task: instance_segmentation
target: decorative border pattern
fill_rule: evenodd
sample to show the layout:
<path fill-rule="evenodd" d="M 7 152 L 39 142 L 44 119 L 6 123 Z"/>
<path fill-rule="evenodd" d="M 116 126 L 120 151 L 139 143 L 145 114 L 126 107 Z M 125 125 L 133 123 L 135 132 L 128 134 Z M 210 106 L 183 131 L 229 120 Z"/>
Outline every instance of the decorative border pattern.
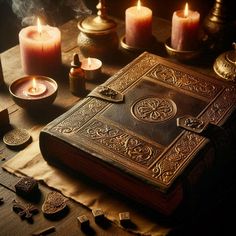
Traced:
<path fill-rule="evenodd" d="M 134 82 L 139 80 L 143 74 L 144 74 L 155 65 L 158 63 L 155 56 L 151 54 L 143 54 L 145 55 L 140 58 L 138 58 L 138 64 L 136 60 L 135 62 L 135 66 L 134 64 L 130 64 L 129 67 L 129 69 L 125 69 L 125 73 L 121 76 L 117 76 L 110 78 L 113 80 L 109 80 L 110 87 L 117 91 L 122 92 L 124 91 L 131 86 Z M 113 79 L 116 78 L 115 80 Z"/>
<path fill-rule="evenodd" d="M 195 152 L 200 145 L 202 144 L 205 139 L 199 135 L 189 132 L 185 132 L 183 136 L 180 137 L 173 146 L 171 146 L 167 152 L 157 161 L 155 165 L 152 169 L 152 177 L 158 180 L 161 184 L 170 185 L 175 178 L 184 166 L 185 162 L 191 160 L 191 154 Z M 225 89 L 223 93 L 217 98 L 199 118 L 201 120 L 205 122 L 210 122 L 216 125 L 218 125 L 227 113 L 231 109 L 236 107 L 236 87 L 232 86 Z"/>
<path fill-rule="evenodd" d="M 79 132 L 80 128 L 89 120 L 96 114 L 104 108 L 108 103 L 108 102 L 103 101 L 95 99 L 90 99 L 87 103 L 83 104 L 82 104 L 81 108 L 75 110 L 75 112 L 73 113 L 64 120 L 57 125 L 51 128 L 52 131 L 68 135 Z"/>
<path fill-rule="evenodd" d="M 86 137 L 86 140 L 89 140 L 96 144 L 101 145 L 104 149 L 104 147 L 108 150 L 113 152 L 117 155 L 118 154 L 124 158 L 126 158 L 141 165 L 148 166 L 154 161 L 156 156 L 159 155 L 162 151 L 161 149 L 154 146 L 139 138 L 125 132 L 121 129 L 110 124 L 106 124 L 99 120 L 94 120 L 90 123 L 89 123 L 81 129 L 80 134 Z"/>
<path fill-rule="evenodd" d="M 169 67 L 162 64 L 157 64 L 148 74 L 148 76 L 154 79 L 157 79 L 162 81 L 166 83 L 182 89 L 188 91 L 192 92 L 195 94 L 197 94 L 209 99 L 213 99 L 220 90 L 222 88 L 216 84 L 214 84 L 210 83 L 203 79 L 199 77 L 193 76 L 189 74 L 183 72 Z"/>

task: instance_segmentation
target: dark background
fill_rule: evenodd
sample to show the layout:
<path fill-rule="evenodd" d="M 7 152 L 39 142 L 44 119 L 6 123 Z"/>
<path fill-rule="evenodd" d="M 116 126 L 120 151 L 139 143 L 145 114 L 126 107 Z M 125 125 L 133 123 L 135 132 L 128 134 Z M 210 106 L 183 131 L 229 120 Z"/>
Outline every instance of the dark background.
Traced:
<path fill-rule="evenodd" d="M 0 0 L 0 52 L 1 52 L 17 44 L 18 44 L 18 33 L 22 27 L 21 23 L 21 19 L 16 16 L 13 12 L 11 7 L 12 3 L 11 0 Z M 174 11 L 178 9 L 183 9 L 186 2 L 186 0 L 142 0 L 142 5 L 149 6 L 152 10 L 154 15 L 165 19 L 170 20 Z M 59 26 L 66 21 L 75 17 L 75 13 L 68 7 L 62 4 L 67 0 L 52 0 L 50 4 L 51 4 L 51 9 L 45 9 L 45 17 L 49 19 L 47 19 L 48 24 L 55 25 Z M 107 11 L 109 15 L 112 15 L 119 18 L 124 19 L 125 15 L 125 11 L 128 7 L 133 6 L 137 4 L 137 0 L 106 0 Z M 214 0 L 191 0 L 191 3 L 189 0 L 189 5 L 190 9 L 199 11 L 201 15 L 201 19 L 203 20 L 214 4 Z M 84 2 L 87 6 L 93 13 L 97 13 L 96 6 L 99 0 L 84 0 Z M 58 8 L 57 12 L 52 15 L 52 9 L 55 9 Z M 46 2 L 50 2 L 50 0 L 42 0 L 42 2 Z"/>

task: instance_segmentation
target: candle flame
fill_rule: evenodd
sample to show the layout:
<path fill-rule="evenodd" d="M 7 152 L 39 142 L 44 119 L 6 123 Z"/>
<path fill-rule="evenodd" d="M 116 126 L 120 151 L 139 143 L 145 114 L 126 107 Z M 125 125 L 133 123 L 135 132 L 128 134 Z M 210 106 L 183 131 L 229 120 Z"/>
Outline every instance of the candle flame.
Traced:
<path fill-rule="evenodd" d="M 38 96 L 45 93 L 46 90 L 47 92 L 47 89 L 46 84 L 40 83 L 41 82 L 36 82 L 37 79 L 33 77 L 32 79 L 32 83 L 30 87 L 29 87 L 27 91 L 25 91 L 23 92 L 27 94 L 26 95 L 32 96 L 36 97 L 34 96 Z"/>
<path fill-rule="evenodd" d="M 141 8 L 141 2 L 142 1 L 138 0 L 137 5 L 137 10 L 140 10 Z"/>
<path fill-rule="evenodd" d="M 188 17 L 189 11 L 188 7 L 188 3 L 186 3 L 184 11 L 184 17 Z"/>
<path fill-rule="evenodd" d="M 33 78 L 32 81 L 32 92 L 36 92 L 37 90 L 37 84 L 35 78 Z"/>
<path fill-rule="evenodd" d="M 42 32 L 42 28 L 41 23 L 39 18 L 37 18 L 37 30 L 40 35 Z"/>
<path fill-rule="evenodd" d="M 88 67 L 90 68 L 92 63 L 91 60 L 90 56 L 89 58 L 88 56 Z"/>

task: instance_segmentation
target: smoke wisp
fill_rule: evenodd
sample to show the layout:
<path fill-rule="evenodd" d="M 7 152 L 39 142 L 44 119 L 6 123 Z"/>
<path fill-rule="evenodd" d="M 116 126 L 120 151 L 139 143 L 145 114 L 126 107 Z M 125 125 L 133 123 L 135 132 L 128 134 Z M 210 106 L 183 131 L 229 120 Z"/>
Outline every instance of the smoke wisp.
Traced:
<path fill-rule="evenodd" d="M 37 17 L 40 17 L 46 23 L 53 25 L 57 25 L 59 23 L 63 21 L 63 18 L 67 18 L 69 14 L 72 17 L 79 18 L 83 16 L 92 14 L 92 10 L 88 9 L 83 0 L 12 0 L 12 10 L 21 21 L 23 26 L 32 25 L 36 23 Z"/>

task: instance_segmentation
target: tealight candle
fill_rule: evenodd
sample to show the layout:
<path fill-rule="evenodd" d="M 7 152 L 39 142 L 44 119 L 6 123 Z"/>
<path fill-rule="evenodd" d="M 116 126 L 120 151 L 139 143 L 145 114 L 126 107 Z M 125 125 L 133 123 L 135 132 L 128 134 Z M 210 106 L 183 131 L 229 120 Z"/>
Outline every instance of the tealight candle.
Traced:
<path fill-rule="evenodd" d="M 46 93 L 47 88 L 45 84 L 43 84 L 40 82 L 36 82 L 36 80 L 34 77 L 32 80 L 32 85 L 25 91 L 23 92 L 27 95 L 32 96 L 37 96 L 42 95 L 45 91 Z"/>
<path fill-rule="evenodd" d="M 30 75 L 34 74 L 45 75 L 51 75 L 57 73 L 61 66 L 61 34 L 58 28 L 45 25 L 41 25 L 38 18 L 38 22 L 37 26 L 29 26 L 21 30 L 19 34 L 19 39 L 21 56 L 21 60 L 22 66 L 24 73 Z"/>
<path fill-rule="evenodd" d="M 81 69 L 83 69 L 85 73 L 85 78 L 89 80 L 97 79 L 100 76 L 101 72 L 102 64 L 101 60 L 100 60 L 96 58 L 91 58 L 90 57 L 83 59 L 81 62 Z"/>
<path fill-rule="evenodd" d="M 35 76 L 31 75 L 33 76 L 26 76 L 13 81 L 9 87 L 10 94 L 11 94 L 15 102 L 20 106 L 26 108 L 36 108 L 43 107 L 44 105 L 52 103 L 56 97 L 58 87 L 56 82 L 52 79 L 48 77 L 42 76 Z"/>
<path fill-rule="evenodd" d="M 171 43 L 172 48 L 176 50 L 183 51 L 189 51 L 197 49 L 197 48 L 199 44 L 199 34 L 200 14 L 196 11 L 192 11 L 188 9 L 188 5 L 186 2 L 185 8 L 184 10 L 180 10 L 176 11 L 173 13 L 172 22 Z"/>
<path fill-rule="evenodd" d="M 152 12 L 149 8 L 142 6 L 140 0 L 138 0 L 137 6 L 131 7 L 126 10 L 125 15 L 126 15 L 125 20 L 126 32 L 125 36 L 125 40 L 126 44 L 130 46 L 139 48 L 143 48 L 147 47 L 151 43 L 152 37 Z"/>

